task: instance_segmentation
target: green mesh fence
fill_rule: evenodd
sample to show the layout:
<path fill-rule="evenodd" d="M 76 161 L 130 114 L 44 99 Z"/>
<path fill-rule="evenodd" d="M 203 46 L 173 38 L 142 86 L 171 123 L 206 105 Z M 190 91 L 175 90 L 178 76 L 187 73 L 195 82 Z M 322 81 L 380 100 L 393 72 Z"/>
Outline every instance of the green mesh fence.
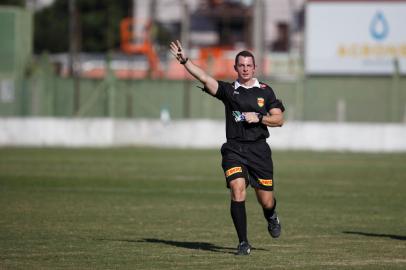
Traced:
<path fill-rule="evenodd" d="M 197 89 L 198 83 L 193 81 L 159 80 L 117 80 L 111 77 L 101 80 L 79 79 L 80 96 L 79 111 L 74 111 L 74 81 L 70 78 L 65 78 L 55 75 L 47 57 L 42 57 L 35 65 L 29 65 L 32 56 L 32 14 L 25 10 L 17 8 L 0 7 L 0 116 L 40 116 L 63 117 L 105 117 L 128 118 L 159 118 L 163 111 L 168 112 L 173 119 L 193 118 L 224 119 L 224 109 L 221 102 Z M 287 109 L 286 116 L 287 120 L 324 121 L 376 122 L 406 122 L 406 76 L 395 75 L 391 76 L 317 76 L 287 81 L 278 79 L 264 81 L 273 87 L 278 97 L 282 99 Z M 29 66 L 31 73 L 26 72 Z"/>
<path fill-rule="evenodd" d="M 26 73 L 27 69 L 32 53 L 32 15 L 30 12 L 20 8 L 4 7 L 0 7 L 0 93 L 0 115 L 16 115 L 30 113 L 25 111 L 24 102 L 25 81 L 23 79 Z"/>
<path fill-rule="evenodd" d="M 224 109 L 221 102 L 198 89 L 198 83 L 189 81 L 149 80 L 114 81 L 114 95 L 109 94 L 111 90 L 106 82 L 101 80 L 80 80 L 80 112 L 73 112 L 73 80 L 56 76 L 46 76 L 42 74 L 23 81 L 24 89 L 20 105 L 23 109 L 25 115 L 66 117 L 78 116 L 83 117 L 149 118 L 159 118 L 163 110 L 168 111 L 173 119 L 188 118 L 197 118 L 220 119 L 224 118 Z M 390 77 L 319 77 L 308 78 L 302 82 L 264 81 L 273 87 L 278 97 L 282 99 L 287 109 L 286 118 L 290 120 L 319 121 L 381 122 L 404 122 L 406 106 L 406 78 L 400 78 L 396 81 Z M 111 104 L 115 105 L 112 113 L 110 109 Z"/>

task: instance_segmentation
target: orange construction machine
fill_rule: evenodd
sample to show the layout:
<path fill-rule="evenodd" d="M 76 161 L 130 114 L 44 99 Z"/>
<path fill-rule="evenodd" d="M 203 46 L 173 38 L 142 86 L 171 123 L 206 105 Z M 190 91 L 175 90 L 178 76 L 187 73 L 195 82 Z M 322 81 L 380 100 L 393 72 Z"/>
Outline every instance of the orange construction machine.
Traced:
<path fill-rule="evenodd" d="M 122 20 L 120 25 L 121 48 L 125 53 L 132 54 L 141 54 L 146 56 L 148 60 L 149 66 L 150 75 L 153 77 L 161 77 L 163 73 L 161 69 L 160 61 L 158 56 L 154 48 L 153 44 L 151 40 L 151 34 L 152 22 L 149 20 L 139 20 L 128 17 Z M 136 25 L 140 28 L 142 33 L 140 37 L 136 37 L 134 34 L 134 27 Z"/>

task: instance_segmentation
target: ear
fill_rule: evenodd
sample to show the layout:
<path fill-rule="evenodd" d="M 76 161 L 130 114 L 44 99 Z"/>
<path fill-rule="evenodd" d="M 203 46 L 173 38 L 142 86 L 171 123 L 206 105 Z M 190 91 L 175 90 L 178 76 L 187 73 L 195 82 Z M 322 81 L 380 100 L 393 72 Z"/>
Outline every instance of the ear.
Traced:
<path fill-rule="evenodd" d="M 237 67 L 238 66 L 234 65 L 234 70 L 237 71 Z"/>

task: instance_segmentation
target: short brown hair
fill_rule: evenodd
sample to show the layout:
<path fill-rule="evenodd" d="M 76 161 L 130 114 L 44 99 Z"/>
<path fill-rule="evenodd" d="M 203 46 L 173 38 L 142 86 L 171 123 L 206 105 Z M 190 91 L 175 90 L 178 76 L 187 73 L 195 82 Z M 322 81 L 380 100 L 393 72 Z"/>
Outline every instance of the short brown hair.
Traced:
<path fill-rule="evenodd" d="M 235 65 L 237 66 L 238 61 L 238 57 L 240 56 L 245 57 L 251 57 L 253 59 L 253 63 L 255 67 L 255 58 L 253 54 L 251 52 L 244 50 L 245 51 L 241 51 L 236 55 L 235 60 Z"/>

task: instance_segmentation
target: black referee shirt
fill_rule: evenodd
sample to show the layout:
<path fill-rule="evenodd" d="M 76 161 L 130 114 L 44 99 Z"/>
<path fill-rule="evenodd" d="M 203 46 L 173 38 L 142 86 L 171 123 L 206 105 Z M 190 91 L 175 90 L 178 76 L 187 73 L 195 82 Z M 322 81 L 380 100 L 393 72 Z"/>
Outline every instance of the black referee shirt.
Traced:
<path fill-rule="evenodd" d="M 250 124 L 246 122 L 241 112 L 254 112 L 265 115 L 273 108 L 280 108 L 281 104 L 279 100 L 277 100 L 274 92 L 271 87 L 263 83 L 257 82 L 250 88 L 246 88 L 242 86 L 237 82 L 230 83 L 222 81 L 218 81 L 219 86 L 215 97 L 222 101 L 225 105 L 226 125 L 226 136 L 227 140 L 234 140 L 244 142 L 252 142 L 260 140 L 264 140 L 269 137 L 267 126 L 261 123 L 254 123 Z"/>

